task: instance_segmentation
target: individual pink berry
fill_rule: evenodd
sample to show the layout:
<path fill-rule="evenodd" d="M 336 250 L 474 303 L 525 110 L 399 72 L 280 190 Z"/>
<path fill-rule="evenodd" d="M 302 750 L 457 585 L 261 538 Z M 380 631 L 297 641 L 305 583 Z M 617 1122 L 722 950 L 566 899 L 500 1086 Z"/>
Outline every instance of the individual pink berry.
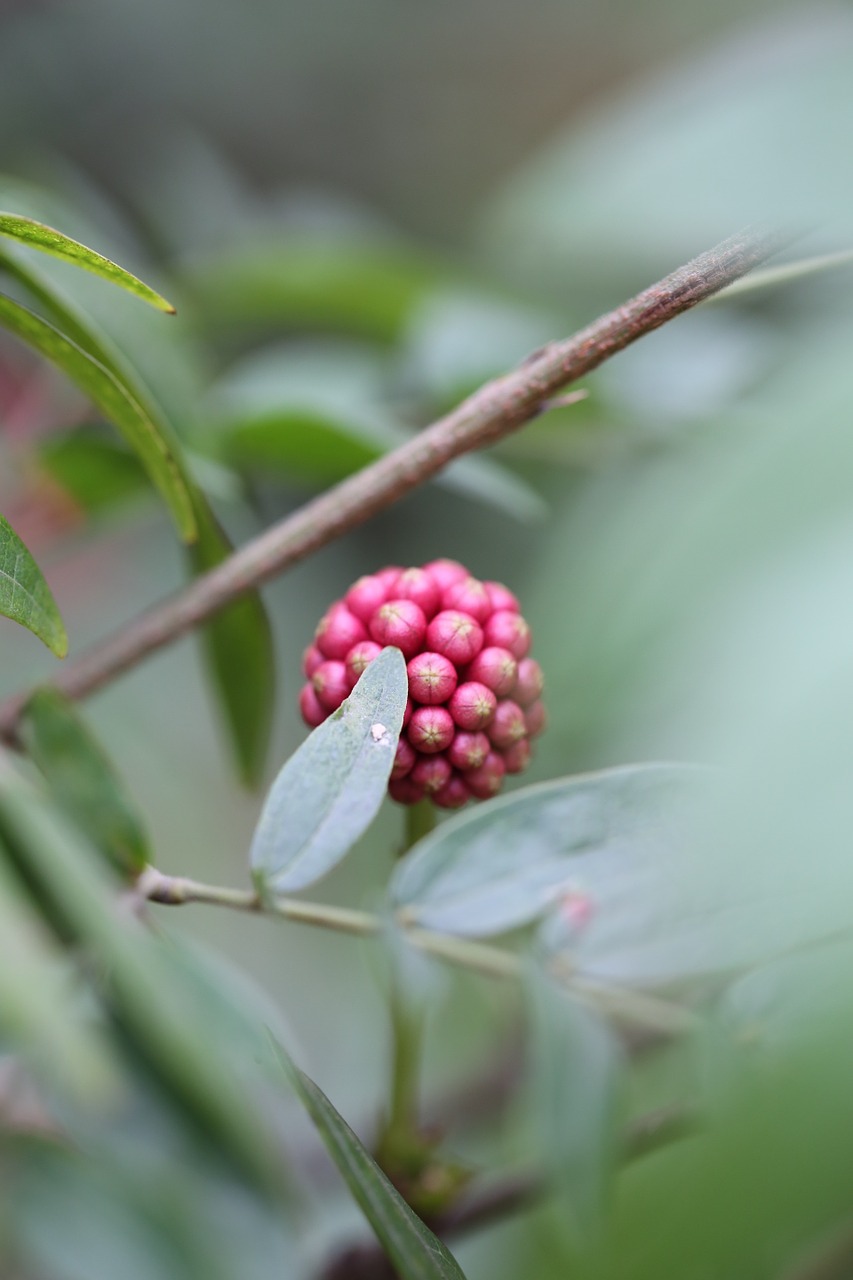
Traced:
<path fill-rule="evenodd" d="M 424 565 L 424 571 L 429 574 L 442 592 L 453 583 L 464 580 L 470 576 L 468 570 L 457 561 L 449 559 L 439 559 Z"/>
<path fill-rule="evenodd" d="M 470 664 L 465 673 L 466 679 L 477 681 L 487 686 L 499 697 L 505 696 L 512 692 L 516 683 L 518 665 L 515 658 L 509 650 L 492 646 L 481 650 Z"/>
<path fill-rule="evenodd" d="M 344 603 L 350 611 L 356 617 L 366 626 L 379 607 L 388 600 L 388 589 L 379 575 L 367 575 L 358 579 L 356 583 L 348 590 L 344 598 Z"/>
<path fill-rule="evenodd" d="M 441 600 L 442 608 L 446 610 L 451 609 L 466 613 L 482 625 L 493 611 L 488 594 L 483 584 L 477 578 L 469 577 L 451 584 L 443 591 Z"/>
<path fill-rule="evenodd" d="M 499 703 L 492 721 L 488 727 L 488 735 L 492 744 L 499 750 L 505 750 L 527 736 L 527 728 L 523 711 L 513 700 L 505 699 Z"/>
<path fill-rule="evenodd" d="M 435 754 L 428 756 L 422 756 L 415 764 L 411 772 L 411 779 L 416 785 L 421 786 L 426 794 L 433 795 L 447 785 L 452 775 L 452 768 L 445 754 Z"/>
<path fill-rule="evenodd" d="M 518 661 L 528 654 L 531 639 L 529 626 L 521 615 L 507 610 L 502 610 L 492 614 L 485 623 L 483 631 L 485 645 L 508 649 Z"/>
<path fill-rule="evenodd" d="M 490 799 L 500 790 L 506 770 L 504 760 L 497 752 L 491 751 L 481 766 L 465 775 L 465 783 L 472 794 L 479 799 Z"/>
<path fill-rule="evenodd" d="M 343 662 L 335 660 L 327 660 L 316 669 L 312 677 L 312 684 L 318 700 L 328 713 L 337 709 L 352 690 L 347 677 L 347 671 Z"/>
<path fill-rule="evenodd" d="M 404 711 L 402 725 L 404 729 L 410 722 L 413 711 L 413 705 L 411 697 L 408 697 Z"/>
<path fill-rule="evenodd" d="M 497 705 L 497 699 L 495 693 L 481 682 L 469 681 L 457 687 L 448 704 L 448 709 L 455 723 L 460 729 L 475 732 L 484 728 L 494 717 Z"/>
<path fill-rule="evenodd" d="M 403 571 L 402 566 L 389 566 L 379 571 L 375 576 L 378 577 L 385 587 L 387 594 L 386 598 L 391 598 L 390 594 L 393 590 L 400 575 Z"/>
<path fill-rule="evenodd" d="M 425 795 L 424 789 L 413 782 L 410 776 L 398 778 L 389 780 L 388 789 L 390 796 L 399 803 L 407 805 L 414 805 L 423 799 Z"/>
<path fill-rule="evenodd" d="M 478 768 L 483 764 L 491 749 L 489 738 L 482 732 L 474 732 L 460 731 L 455 734 L 453 741 L 448 750 L 448 758 L 453 766 L 462 773 Z"/>
<path fill-rule="evenodd" d="M 425 706 L 414 710 L 406 732 L 411 744 L 418 750 L 426 754 L 434 754 L 445 750 L 453 740 L 455 729 L 454 722 L 448 710 L 442 707 Z"/>
<path fill-rule="evenodd" d="M 540 698 L 544 687 L 544 678 L 542 670 L 538 662 L 528 657 L 523 659 L 518 665 L 518 674 L 516 686 L 513 695 L 516 702 L 523 707 L 528 707 Z"/>
<path fill-rule="evenodd" d="M 474 659 L 483 646 L 483 631 L 479 624 L 469 615 L 458 611 L 446 610 L 437 614 L 429 624 L 426 635 L 428 648 L 445 656 L 458 667 L 466 665 Z"/>
<path fill-rule="evenodd" d="M 317 668 L 324 660 L 324 656 L 315 645 L 309 645 L 303 652 L 302 668 L 304 676 L 309 680 Z"/>
<path fill-rule="evenodd" d="M 409 661 L 407 667 L 410 695 L 417 702 L 427 705 L 437 705 L 445 702 L 451 697 L 458 683 L 458 676 L 455 666 L 443 655 L 427 651 L 417 655 Z"/>
<path fill-rule="evenodd" d="M 432 796 L 433 801 L 442 808 L 452 809 L 461 808 L 471 798 L 471 794 L 463 778 L 457 773 L 453 773 L 446 785 Z"/>
<path fill-rule="evenodd" d="M 500 611 L 520 612 L 520 605 L 515 595 L 503 584 L 493 581 L 484 581 L 484 586 L 489 597 L 493 612 Z"/>
<path fill-rule="evenodd" d="M 339 602 L 330 608 L 318 626 L 315 636 L 315 644 L 326 659 L 343 660 L 354 645 L 368 638 L 365 626 L 343 603 Z"/>
<path fill-rule="evenodd" d="M 369 663 L 373 661 L 382 651 L 382 646 L 370 640 L 363 640 L 354 646 L 347 654 L 345 658 L 345 664 L 350 691 L 353 688 Z"/>
<path fill-rule="evenodd" d="M 394 762 L 391 772 L 391 779 L 401 778 L 409 775 L 418 759 L 417 753 L 405 737 L 401 737 L 398 741 Z"/>
<path fill-rule="evenodd" d="M 299 697 L 300 710 L 304 721 L 310 728 L 315 728 L 325 720 L 329 713 L 321 704 L 312 685 L 308 683 L 301 689 Z"/>
<path fill-rule="evenodd" d="M 435 581 L 423 568 L 408 568 L 401 573 L 394 587 L 395 596 L 400 599 L 408 599 L 414 601 L 422 610 L 427 620 L 431 619 L 440 607 L 441 592 Z"/>
<path fill-rule="evenodd" d="M 420 607 L 412 601 L 395 599 L 381 606 L 370 622 L 370 634 L 372 639 L 383 646 L 397 646 L 408 660 L 412 658 L 422 647 L 427 627 L 426 619 Z"/>
<path fill-rule="evenodd" d="M 537 701 L 527 707 L 524 713 L 527 732 L 529 737 L 535 737 L 542 733 L 547 723 L 547 715 L 543 701 Z"/>
<path fill-rule="evenodd" d="M 511 746 L 501 752 L 507 774 L 517 774 L 525 771 L 529 765 L 532 754 L 529 738 L 525 737 L 518 740 Z"/>

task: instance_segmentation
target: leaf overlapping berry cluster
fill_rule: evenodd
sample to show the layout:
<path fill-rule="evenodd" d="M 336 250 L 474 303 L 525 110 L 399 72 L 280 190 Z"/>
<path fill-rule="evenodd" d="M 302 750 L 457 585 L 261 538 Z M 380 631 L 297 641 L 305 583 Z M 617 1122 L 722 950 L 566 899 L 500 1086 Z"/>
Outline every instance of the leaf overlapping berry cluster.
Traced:
<path fill-rule="evenodd" d="M 304 655 L 303 669 L 308 681 L 301 691 L 300 706 L 304 722 L 315 728 L 341 705 L 366 667 L 388 645 L 399 647 L 406 659 L 410 694 L 389 787 L 390 796 L 402 804 L 414 804 L 428 795 L 441 807 L 458 808 L 471 799 L 488 799 L 499 792 L 506 774 L 522 773 L 531 759 L 530 740 L 544 729 L 543 680 L 540 664 L 528 656 L 531 637 L 515 596 L 501 583 L 477 580 L 457 561 L 441 559 L 419 568 L 390 567 L 360 579 L 326 613 Z"/>

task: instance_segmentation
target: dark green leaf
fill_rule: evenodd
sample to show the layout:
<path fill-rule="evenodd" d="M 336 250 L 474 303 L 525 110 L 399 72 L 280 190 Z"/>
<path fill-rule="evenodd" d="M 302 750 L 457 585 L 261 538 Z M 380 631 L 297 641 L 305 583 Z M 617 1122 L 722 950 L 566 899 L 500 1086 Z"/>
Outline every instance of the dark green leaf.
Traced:
<path fill-rule="evenodd" d="M 422 1223 L 370 1156 L 360 1141 L 316 1084 L 294 1066 L 281 1047 L 276 1045 L 285 1074 L 308 1112 L 333 1160 L 402 1280 L 464 1280 L 464 1274 L 456 1261 L 440 1240 Z"/>
<path fill-rule="evenodd" d="M 372 822 L 382 802 L 392 766 L 408 693 L 406 665 L 400 650 L 388 647 L 368 666 L 351 694 L 334 714 L 319 726 L 283 767 L 269 793 L 251 845 L 251 866 L 260 889 L 267 894 L 293 892 L 315 882 L 335 866 Z"/>
<path fill-rule="evenodd" d="M 108 435 L 100 428 L 85 425 L 59 435 L 49 436 L 39 445 L 38 458 L 40 467 L 67 492 L 76 504 L 89 514 L 99 513 L 127 499 L 149 491 L 144 471 L 136 457 L 117 437 Z"/>
<path fill-rule="evenodd" d="M 138 873 L 149 861 L 148 839 L 134 805 L 99 744 L 91 734 L 71 702 L 56 689 L 45 687 L 35 692 L 23 708 L 20 731 L 24 745 L 46 779 L 57 802 L 99 850 L 103 852 L 118 870 L 126 874 Z"/>
<path fill-rule="evenodd" d="M 0 212 L 0 234 L 8 237 L 84 269 L 113 283 L 167 313 L 174 313 L 175 308 L 155 291 L 129 272 L 104 256 L 43 223 L 15 214 Z"/>
<path fill-rule="evenodd" d="M 0 613 L 19 623 L 31 631 L 46 644 L 57 657 L 62 658 L 67 654 L 68 642 L 65 627 L 49 588 L 38 566 L 28 550 L 5 519 L 0 515 Z"/>

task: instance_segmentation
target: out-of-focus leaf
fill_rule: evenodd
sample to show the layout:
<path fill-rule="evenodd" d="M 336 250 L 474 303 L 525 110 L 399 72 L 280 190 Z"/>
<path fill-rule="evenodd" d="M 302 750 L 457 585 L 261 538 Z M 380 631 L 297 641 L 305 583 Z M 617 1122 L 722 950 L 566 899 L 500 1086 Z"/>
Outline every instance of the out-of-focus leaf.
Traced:
<path fill-rule="evenodd" d="M 20 731 L 25 747 L 47 780 L 54 798 L 85 834 L 119 871 L 128 874 L 138 873 L 150 859 L 148 839 L 134 805 L 104 752 L 68 699 L 55 688 L 47 687 L 35 691 L 23 708 Z"/>
<path fill-rule="evenodd" d="M 0 613 L 32 631 L 59 659 L 67 655 L 68 639 L 62 619 L 52 594 L 38 566 L 29 551 L 5 519 L 0 515 Z"/>
<path fill-rule="evenodd" d="M 399 650 L 387 647 L 367 668 L 343 705 L 318 727 L 285 764 L 271 788 L 258 823 L 251 848 L 251 866 L 260 891 L 267 894 L 294 892 L 318 880 L 341 860 L 374 819 L 384 798 L 401 728 L 408 692 L 405 660 Z"/>
<path fill-rule="evenodd" d="M 726 302 L 733 298 L 738 298 L 755 292 L 806 279 L 816 275 L 853 265 L 853 249 L 834 253 L 814 256 L 754 271 L 717 293 L 709 302 Z"/>
<path fill-rule="evenodd" d="M 688 838 L 680 820 L 689 783 L 696 783 L 698 770 L 676 765 L 642 765 L 606 770 L 527 787 L 446 822 L 423 840 L 399 863 L 391 883 L 392 899 L 406 922 L 444 932 L 474 937 L 495 934 L 526 924 L 562 900 L 586 902 L 593 915 L 583 933 L 596 929 L 618 946 L 620 928 L 637 913 L 637 898 L 656 865 Z"/>
<path fill-rule="evenodd" d="M 140 457 L 149 475 L 171 509 L 178 528 L 186 541 L 195 537 L 195 521 L 191 494 L 179 445 L 165 434 L 161 427 L 115 372 L 54 326 L 10 298 L 0 294 L 0 323 L 58 367 L 88 396 L 110 422 L 117 426 Z"/>
<path fill-rule="evenodd" d="M 145 474 L 135 454 L 129 451 L 119 439 L 105 435 L 100 429 L 88 425 L 65 433 L 47 437 L 39 446 L 38 459 L 40 467 L 65 490 L 79 507 L 91 514 L 100 512 L 148 490 Z"/>
<path fill-rule="evenodd" d="M 201 633 L 211 680 L 224 714 L 241 778 L 248 785 L 256 785 L 262 776 L 268 748 L 274 710 L 275 690 L 275 659 L 272 633 L 268 615 L 259 592 L 255 590 L 247 593 L 212 618 Z M 194 572 L 200 574 L 222 562 L 234 549 L 204 498 L 198 492 L 194 503 L 198 538 L 187 550 Z"/>
<path fill-rule="evenodd" d="M 277 1046 L 283 1070 L 314 1123 L 323 1142 L 402 1280 L 464 1280 L 464 1274 L 456 1261 L 440 1240 L 425 1226 L 373 1160 L 360 1141 L 316 1084 L 293 1064 L 281 1048 Z"/>
<path fill-rule="evenodd" d="M 102 255 L 51 227 L 30 218 L 0 211 L 0 234 L 8 237 L 84 269 L 113 283 L 167 313 L 174 313 L 175 308 L 158 293 L 125 269 Z"/>

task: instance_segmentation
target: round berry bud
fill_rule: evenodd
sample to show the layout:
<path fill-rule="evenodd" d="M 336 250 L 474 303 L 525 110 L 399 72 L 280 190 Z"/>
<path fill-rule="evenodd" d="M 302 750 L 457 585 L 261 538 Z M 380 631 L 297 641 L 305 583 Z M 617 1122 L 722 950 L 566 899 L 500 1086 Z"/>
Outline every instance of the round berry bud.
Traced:
<path fill-rule="evenodd" d="M 337 709 L 347 696 L 350 691 L 346 668 L 343 662 L 335 660 L 329 660 L 322 663 L 315 671 L 312 677 L 312 685 L 320 703 L 326 710 L 327 714 Z"/>
<path fill-rule="evenodd" d="M 388 786 L 388 792 L 395 801 L 407 805 L 414 805 L 424 798 L 424 789 L 413 782 L 410 776 L 400 778 L 390 779 Z"/>
<path fill-rule="evenodd" d="M 496 711 L 497 701 L 495 693 L 483 684 L 475 681 L 470 681 L 458 686 L 448 704 L 449 711 L 454 721 L 461 729 L 474 732 L 483 728 L 490 722 Z"/>
<path fill-rule="evenodd" d="M 310 645 L 303 651 L 302 670 L 306 678 L 310 679 L 317 667 L 324 661 L 324 656 L 315 645 Z"/>
<path fill-rule="evenodd" d="M 302 718 L 309 727 L 315 728 L 325 720 L 329 713 L 320 703 L 312 684 L 306 684 L 300 692 L 299 701 Z"/>
<path fill-rule="evenodd" d="M 449 610 L 438 613 L 428 625 L 426 639 L 429 649 L 445 656 L 458 667 L 470 663 L 483 647 L 483 631 L 475 619 L 464 613 L 457 611 Z"/>
<path fill-rule="evenodd" d="M 471 798 L 470 793 L 462 777 L 457 773 L 453 773 L 446 785 L 433 795 L 433 800 L 439 807 L 451 809 L 460 808 Z"/>
<path fill-rule="evenodd" d="M 532 752 L 528 737 L 518 739 L 511 747 L 501 752 L 507 774 L 517 774 L 525 771 L 530 763 Z"/>
<path fill-rule="evenodd" d="M 407 697 L 407 699 L 404 711 L 402 725 L 404 729 L 409 724 L 413 711 L 413 705 L 411 697 Z"/>
<path fill-rule="evenodd" d="M 491 748 L 490 741 L 484 732 L 476 732 L 458 731 L 455 736 L 448 750 L 448 758 L 453 766 L 462 773 L 479 768 L 484 762 Z"/>
<path fill-rule="evenodd" d="M 407 776 L 412 770 L 419 757 L 407 739 L 401 737 L 398 741 L 395 757 L 391 772 L 391 779 L 397 779 Z"/>
<path fill-rule="evenodd" d="M 448 586 L 442 594 L 442 608 L 458 610 L 469 615 L 482 625 L 493 611 L 485 586 L 477 578 L 469 577 Z"/>
<path fill-rule="evenodd" d="M 411 779 L 416 785 L 421 786 L 426 794 L 433 795 L 444 787 L 450 780 L 452 773 L 452 768 L 445 754 L 436 754 L 419 758 L 411 771 Z"/>
<path fill-rule="evenodd" d="M 411 659 L 407 666 L 410 696 L 417 702 L 427 705 L 436 705 L 446 702 L 456 689 L 458 678 L 456 667 L 442 654 L 424 652 Z"/>
<path fill-rule="evenodd" d="M 345 664 L 350 689 L 353 688 L 369 663 L 373 661 L 382 651 L 381 646 L 370 640 L 363 640 L 354 646 L 346 655 Z"/>
<path fill-rule="evenodd" d="M 543 701 L 536 701 L 525 709 L 524 714 L 528 737 L 533 737 L 538 736 L 545 729 L 547 722 L 547 715 Z"/>
<path fill-rule="evenodd" d="M 413 657 L 422 647 L 427 626 L 424 614 L 420 607 L 411 600 L 392 600 L 381 606 L 370 622 L 370 634 L 372 639 L 383 646 L 397 646 L 407 659 Z"/>
<path fill-rule="evenodd" d="M 517 682 L 514 692 L 514 699 L 520 706 L 525 707 L 529 706 L 540 698 L 544 687 L 544 677 L 539 663 L 530 658 L 524 658 L 518 665 L 518 675 Z"/>
<path fill-rule="evenodd" d="M 520 612 L 520 605 L 515 595 L 503 584 L 493 581 L 484 581 L 484 586 L 489 597 L 493 612 L 500 611 Z"/>
<path fill-rule="evenodd" d="M 487 620 L 484 627 L 484 640 L 486 645 L 504 648 L 510 651 L 517 660 L 524 658 L 529 650 L 531 639 L 528 623 L 517 613 L 503 610 L 493 613 Z"/>
<path fill-rule="evenodd" d="M 468 570 L 457 561 L 449 559 L 439 559 L 424 565 L 424 571 L 430 575 L 440 591 L 443 591 L 453 583 L 464 580 L 470 576 Z"/>
<path fill-rule="evenodd" d="M 388 598 L 388 592 L 385 584 L 378 575 L 367 575 L 359 578 L 355 584 L 349 589 L 344 598 L 344 602 L 351 613 L 356 616 L 366 627 L 375 612 Z"/>
<path fill-rule="evenodd" d="M 422 568 L 408 568 L 401 573 L 394 588 L 396 598 L 411 600 L 419 606 L 428 620 L 438 611 L 441 593 L 433 578 Z"/>
<path fill-rule="evenodd" d="M 498 704 L 494 717 L 488 728 L 488 735 L 493 745 L 500 750 L 506 749 L 528 735 L 523 710 L 514 702 L 506 698 Z"/>
<path fill-rule="evenodd" d="M 465 782 L 470 792 L 479 799 L 488 799 L 497 794 L 501 787 L 506 770 L 504 760 L 497 752 L 491 751 L 481 766 L 465 775 Z"/>
<path fill-rule="evenodd" d="M 518 668 L 516 660 L 509 650 L 492 646 L 482 649 L 466 670 L 465 675 L 467 679 L 478 681 L 494 691 L 498 697 L 507 696 L 515 686 Z"/>
<path fill-rule="evenodd" d="M 315 636 L 316 646 L 326 659 L 343 660 L 351 648 L 360 641 L 367 639 L 367 632 L 363 623 L 342 603 L 338 602 L 330 608 L 318 626 Z"/>
<path fill-rule="evenodd" d="M 418 707 L 413 713 L 407 729 L 408 739 L 416 749 L 426 754 L 433 754 L 444 750 L 451 744 L 455 731 L 455 726 L 449 711 L 442 707 L 427 707 Z"/>
<path fill-rule="evenodd" d="M 393 590 L 400 575 L 403 571 L 402 566 L 389 566 L 379 571 L 376 575 L 386 588 L 386 599 L 391 598 L 390 594 Z"/>

